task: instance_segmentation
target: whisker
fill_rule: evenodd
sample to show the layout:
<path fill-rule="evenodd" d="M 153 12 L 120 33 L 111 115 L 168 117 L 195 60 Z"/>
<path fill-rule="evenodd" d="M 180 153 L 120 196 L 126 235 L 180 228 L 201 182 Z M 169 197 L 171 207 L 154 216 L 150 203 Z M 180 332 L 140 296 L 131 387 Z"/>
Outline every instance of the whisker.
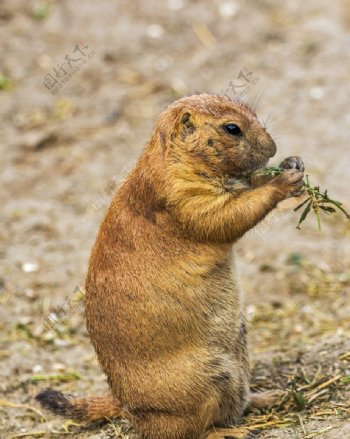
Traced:
<path fill-rule="evenodd" d="M 266 91 L 266 89 L 263 90 L 259 93 L 261 94 L 256 95 L 253 102 L 251 106 L 254 112 L 257 112 L 258 105 L 259 105 L 261 101 L 263 96 L 265 95 Z"/>

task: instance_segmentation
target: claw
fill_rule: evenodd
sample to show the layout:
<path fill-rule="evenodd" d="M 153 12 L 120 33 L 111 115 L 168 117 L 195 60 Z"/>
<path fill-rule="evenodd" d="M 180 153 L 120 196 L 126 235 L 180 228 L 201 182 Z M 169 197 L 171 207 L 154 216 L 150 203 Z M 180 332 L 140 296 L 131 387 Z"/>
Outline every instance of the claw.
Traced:
<path fill-rule="evenodd" d="M 302 158 L 299 156 L 292 156 L 285 159 L 280 163 L 279 167 L 283 169 L 297 169 L 301 171 L 302 172 L 304 172 L 305 168 Z"/>

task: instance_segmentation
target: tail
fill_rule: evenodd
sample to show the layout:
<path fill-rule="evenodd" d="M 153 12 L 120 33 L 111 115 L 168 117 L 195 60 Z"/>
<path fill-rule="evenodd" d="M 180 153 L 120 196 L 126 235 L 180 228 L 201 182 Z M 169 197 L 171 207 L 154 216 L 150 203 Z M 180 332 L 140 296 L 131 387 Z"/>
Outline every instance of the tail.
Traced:
<path fill-rule="evenodd" d="M 79 421 L 93 421 L 105 418 L 106 417 L 121 417 L 126 415 L 126 413 L 114 398 L 110 396 L 79 398 L 74 397 L 68 394 L 63 394 L 62 392 L 50 389 L 48 389 L 36 395 L 35 399 L 40 403 L 42 407 L 57 415 L 67 418 Z"/>

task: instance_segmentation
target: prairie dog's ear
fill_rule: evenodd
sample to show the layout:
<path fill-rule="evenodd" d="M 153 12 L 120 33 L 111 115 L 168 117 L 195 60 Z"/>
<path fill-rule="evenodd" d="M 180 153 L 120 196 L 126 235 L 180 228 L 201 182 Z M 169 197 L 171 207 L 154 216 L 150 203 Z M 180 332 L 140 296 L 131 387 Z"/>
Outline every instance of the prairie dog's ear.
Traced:
<path fill-rule="evenodd" d="M 185 124 L 184 125 L 188 124 L 188 123 L 191 119 L 191 113 L 187 111 L 188 112 L 183 113 L 181 119 L 181 123 Z"/>
<path fill-rule="evenodd" d="M 192 134 L 196 129 L 195 122 L 190 112 L 186 111 L 188 112 L 183 113 L 181 117 L 181 129 L 183 141 L 188 136 Z"/>

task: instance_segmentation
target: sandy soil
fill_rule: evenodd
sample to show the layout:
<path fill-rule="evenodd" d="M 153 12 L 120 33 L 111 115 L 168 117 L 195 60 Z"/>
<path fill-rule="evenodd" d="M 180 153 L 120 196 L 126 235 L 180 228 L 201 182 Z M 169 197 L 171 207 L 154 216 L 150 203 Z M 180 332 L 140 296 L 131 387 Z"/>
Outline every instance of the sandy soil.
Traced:
<path fill-rule="evenodd" d="M 311 179 L 350 207 L 348 175 L 350 124 L 349 96 L 350 40 L 350 11 L 347 0 L 328 1 L 227 0 L 107 1 L 91 2 L 84 0 L 38 1 L 4 0 L 0 2 L 0 147 L 1 167 L 0 292 L 1 363 L 0 437 L 110 438 L 123 437 L 120 429 L 125 423 L 96 424 L 88 427 L 69 425 L 47 414 L 39 415 L 33 396 L 47 386 L 82 394 L 104 393 L 108 390 L 85 330 L 83 308 L 78 289 L 83 284 L 89 253 L 100 222 L 116 186 L 127 173 L 146 142 L 156 115 L 176 97 L 198 91 L 221 93 L 253 103 L 278 143 L 278 160 L 295 153 L 303 156 Z M 350 438 L 349 409 L 350 341 L 349 269 L 350 255 L 349 225 L 340 214 L 324 221 L 322 234 L 316 230 L 314 218 L 308 218 L 301 232 L 294 227 L 298 217 L 286 203 L 239 243 L 240 266 L 250 324 L 253 388 L 262 389 L 274 384 L 285 390 L 294 379 L 299 390 L 303 370 L 316 383 L 318 370 L 329 379 L 340 376 L 321 394 L 294 413 L 285 425 L 263 427 L 258 438 Z M 48 315 L 61 319 L 58 333 L 44 325 Z M 283 413 L 276 408 L 276 420 Z"/>

